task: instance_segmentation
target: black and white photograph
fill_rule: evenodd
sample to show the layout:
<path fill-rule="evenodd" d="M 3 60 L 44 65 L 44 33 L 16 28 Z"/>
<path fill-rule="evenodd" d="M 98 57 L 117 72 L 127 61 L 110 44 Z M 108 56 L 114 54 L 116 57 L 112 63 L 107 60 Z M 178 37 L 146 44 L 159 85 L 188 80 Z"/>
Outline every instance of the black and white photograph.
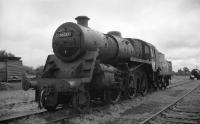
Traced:
<path fill-rule="evenodd" d="M 0 0 L 0 124 L 200 124 L 200 0 Z"/>

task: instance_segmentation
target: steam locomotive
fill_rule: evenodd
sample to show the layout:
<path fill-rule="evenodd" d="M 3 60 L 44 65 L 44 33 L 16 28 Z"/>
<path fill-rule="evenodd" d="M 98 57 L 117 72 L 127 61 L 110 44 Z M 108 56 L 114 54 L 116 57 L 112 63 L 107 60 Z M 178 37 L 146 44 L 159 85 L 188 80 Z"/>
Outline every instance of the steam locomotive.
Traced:
<path fill-rule="evenodd" d="M 172 62 L 165 60 L 165 55 L 160 52 L 151 44 L 139 39 L 127 38 L 123 38 L 120 32 L 116 31 L 111 31 L 106 34 L 96 31 L 88 27 L 88 22 L 89 18 L 86 16 L 78 16 L 76 19 L 78 23 L 69 22 L 65 23 L 58 27 L 54 34 L 52 42 L 52 46 L 54 53 L 53 55 L 48 55 L 41 78 L 38 78 L 35 82 L 31 81 L 24 77 L 22 83 L 23 89 L 27 90 L 32 87 L 35 91 L 35 98 L 41 108 L 43 107 L 48 110 L 54 110 L 59 105 L 70 105 L 79 111 L 85 111 L 89 106 L 92 100 L 98 100 L 107 103 L 115 103 L 119 101 L 122 96 L 130 99 L 135 97 L 137 95 L 145 95 L 150 91 L 154 89 L 165 89 L 169 84 L 172 72 Z"/>

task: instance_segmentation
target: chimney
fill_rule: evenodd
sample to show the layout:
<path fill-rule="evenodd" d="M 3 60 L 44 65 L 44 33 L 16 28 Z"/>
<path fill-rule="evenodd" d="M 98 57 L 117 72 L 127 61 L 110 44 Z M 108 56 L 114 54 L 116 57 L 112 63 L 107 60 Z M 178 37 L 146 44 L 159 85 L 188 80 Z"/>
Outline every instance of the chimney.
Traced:
<path fill-rule="evenodd" d="M 77 20 L 77 24 L 81 25 L 85 27 L 88 27 L 88 22 L 89 18 L 86 16 L 79 16 L 75 18 Z"/>

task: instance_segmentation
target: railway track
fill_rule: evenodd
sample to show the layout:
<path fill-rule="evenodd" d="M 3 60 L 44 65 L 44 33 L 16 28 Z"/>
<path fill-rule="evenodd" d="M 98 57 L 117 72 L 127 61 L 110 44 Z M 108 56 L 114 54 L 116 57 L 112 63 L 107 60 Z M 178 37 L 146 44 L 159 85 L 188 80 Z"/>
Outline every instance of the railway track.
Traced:
<path fill-rule="evenodd" d="M 178 86 L 184 85 L 185 84 L 190 82 L 187 82 L 191 80 L 181 80 L 183 81 L 179 81 L 175 83 L 168 86 L 167 88 L 172 88 Z M 183 83 L 180 83 L 181 82 Z"/>
<path fill-rule="evenodd" d="M 47 112 L 46 110 L 41 110 L 33 112 L 25 113 L 27 112 L 23 113 L 17 115 L 6 117 L 1 118 L 0 120 L 0 124 L 5 124 L 16 121 L 17 120 L 25 118 L 29 118 L 29 117 L 34 115 L 43 114 Z"/>
<path fill-rule="evenodd" d="M 29 101 L 17 102 L 7 104 L 0 106 L 0 109 L 7 108 L 7 107 L 12 108 L 13 106 L 26 104 L 30 104 L 35 103 L 35 100 L 33 100 Z"/>
<path fill-rule="evenodd" d="M 67 120 L 71 118 L 81 116 L 81 114 L 74 114 L 76 115 L 64 116 L 55 120 L 43 123 L 41 124 L 52 124 L 59 123 L 63 124 L 66 123 Z M 183 85 L 189 82 L 186 81 L 188 80 L 184 81 L 186 80 L 182 81 L 179 81 L 169 87 L 170 88 L 178 86 Z M 179 83 L 182 82 L 184 83 Z M 101 107 L 100 106 L 100 108 L 101 108 Z"/>
<path fill-rule="evenodd" d="M 15 122 L 13 121 L 21 119 L 25 118 L 29 118 L 31 116 L 37 115 L 41 115 L 47 113 L 47 111 L 45 110 L 42 110 L 34 112 L 19 114 L 21 115 L 12 116 L 8 117 L 0 118 L 0 123 L 4 123 Z M 74 117 L 81 116 L 81 114 L 71 114 L 73 115 L 68 115 L 58 118 L 54 120 L 48 121 L 50 122 L 46 122 L 43 124 L 50 124 L 59 123 L 57 122 L 62 123 L 66 121 L 66 120 Z M 187 81 L 179 81 L 175 83 L 176 84 L 171 85 L 168 87 L 166 88 L 171 88 L 181 85 L 183 85 L 189 82 Z M 22 103 L 16 103 L 18 104 L 22 104 L 27 102 L 20 102 Z M 10 104 L 6 105 L 6 106 L 10 106 L 8 105 Z M 182 82 L 184 83 L 179 83 Z M 32 100 L 31 102 L 33 102 Z M 14 104 L 13 102 L 12 104 Z"/>
<path fill-rule="evenodd" d="M 29 104 L 35 103 L 35 100 L 32 100 L 30 101 L 16 102 L 15 104 L 15 102 L 7 104 L 0 106 L 0 109 L 7 108 L 7 107 L 12 108 L 13 106 L 20 105 L 27 104 L 31 103 Z M 184 84 L 188 82 L 184 80 L 180 80 L 182 81 L 178 81 L 174 84 L 167 87 L 167 88 L 171 88 L 177 86 L 183 85 Z M 180 84 L 179 82 L 184 82 Z"/>
<path fill-rule="evenodd" d="M 199 113 L 200 115 L 200 110 L 199 106 L 200 104 L 200 99 L 198 102 L 199 104 L 193 104 L 191 107 L 190 104 L 194 102 L 193 101 L 189 101 L 185 102 L 184 100 L 188 98 L 190 98 L 196 96 L 196 99 L 199 99 L 200 93 L 200 85 L 198 85 L 198 86 L 194 88 L 182 96 L 180 97 L 172 103 L 168 105 L 161 110 L 154 114 L 150 117 L 139 123 L 140 124 L 199 124 L 200 122 L 200 118 Z M 195 99 L 194 97 L 193 99 Z"/>
<path fill-rule="evenodd" d="M 75 115 L 70 115 L 59 118 L 48 122 L 42 123 L 43 124 L 58 124 L 56 123 L 62 124 L 66 123 L 66 122 L 68 119 L 76 117 L 81 116 L 81 114 L 73 114 Z"/>

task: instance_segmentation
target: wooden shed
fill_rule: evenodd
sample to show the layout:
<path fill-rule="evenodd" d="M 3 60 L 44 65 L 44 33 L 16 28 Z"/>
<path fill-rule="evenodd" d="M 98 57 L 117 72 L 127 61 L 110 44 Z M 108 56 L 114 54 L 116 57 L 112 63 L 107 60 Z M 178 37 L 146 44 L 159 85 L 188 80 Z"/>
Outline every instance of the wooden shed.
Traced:
<path fill-rule="evenodd" d="M 6 81 L 4 82 L 13 81 L 19 80 L 18 81 L 22 79 L 23 69 L 22 62 L 20 57 L 2 57 L 4 58 L 0 58 L 0 82 Z"/>

